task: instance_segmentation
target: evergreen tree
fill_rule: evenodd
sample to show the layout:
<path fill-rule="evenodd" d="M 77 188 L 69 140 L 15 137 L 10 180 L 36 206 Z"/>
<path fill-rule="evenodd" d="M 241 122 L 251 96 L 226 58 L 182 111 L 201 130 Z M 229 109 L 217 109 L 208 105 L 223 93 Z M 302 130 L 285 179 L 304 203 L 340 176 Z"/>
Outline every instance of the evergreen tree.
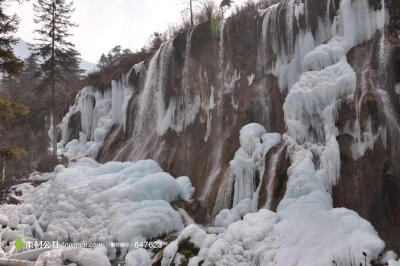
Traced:
<path fill-rule="evenodd" d="M 1 81 L 1 84 L 4 89 L 5 94 L 3 94 L 11 99 L 16 100 L 20 97 L 21 93 L 21 90 L 19 82 L 19 78 L 16 77 L 8 74 L 4 74 Z"/>
<path fill-rule="evenodd" d="M 4 7 L 7 0 L 0 0 L 0 72 L 7 73 L 10 75 L 14 75 L 19 74 L 22 70 L 23 66 L 23 62 L 16 57 L 13 52 L 12 48 L 12 44 L 16 43 L 16 39 L 14 35 L 17 29 L 18 25 L 18 17 L 15 15 L 9 15 L 4 12 Z"/>
<path fill-rule="evenodd" d="M 3 124 L 9 120 L 14 119 L 20 116 L 25 116 L 29 113 L 29 109 L 24 105 L 10 100 L 6 98 L 0 96 L 0 120 Z M 0 159 L 3 164 L 2 169 L 2 176 L 1 183 L 3 183 L 5 179 L 6 169 L 6 162 L 8 161 L 21 159 L 19 158 L 27 153 L 21 148 L 14 146 L 10 146 L 9 144 L 5 146 L 3 144 L 0 148 Z"/>
<path fill-rule="evenodd" d="M 101 69 L 105 68 L 108 64 L 108 60 L 105 54 L 103 53 L 100 58 L 97 64 L 97 66 L 100 70 Z"/>
<path fill-rule="evenodd" d="M 119 45 L 117 45 L 113 48 L 112 48 L 111 52 L 114 58 L 119 58 L 121 55 L 122 47 Z"/>
<path fill-rule="evenodd" d="M 36 33 L 39 37 L 36 39 L 37 43 L 35 44 L 34 53 L 42 59 L 41 69 L 42 73 L 43 87 L 47 89 L 51 88 L 51 110 L 53 135 L 52 139 L 53 157 L 56 158 L 57 154 L 56 124 L 56 117 L 55 113 L 56 105 L 55 100 L 56 84 L 60 83 L 67 83 L 71 75 L 78 75 L 82 72 L 79 68 L 79 54 L 72 43 L 67 39 L 72 35 L 69 31 L 71 27 L 77 26 L 71 22 L 71 15 L 74 10 L 72 1 L 64 0 L 38 0 L 34 5 L 35 17 L 34 21 L 38 26 Z"/>
<path fill-rule="evenodd" d="M 15 15 L 9 15 L 4 12 L 4 7 L 7 0 L 0 0 L 0 72 L 5 74 L 3 77 L 2 84 L 8 92 L 13 94 L 17 92 L 11 90 L 19 88 L 18 81 L 13 76 L 17 75 L 23 70 L 23 62 L 16 57 L 13 52 L 12 46 L 17 40 L 14 35 L 18 26 L 18 17 Z M 19 116 L 24 116 L 29 113 L 29 109 L 24 105 L 0 96 L 0 121 L 3 126 L 9 120 L 15 119 Z M 19 159 L 25 152 L 23 149 L 12 146 L 7 142 L 7 146 L 2 145 L 0 148 L 0 159 L 3 163 L 2 178 L 2 182 L 4 182 L 5 174 L 6 161 Z M 4 145 L 3 135 L 1 135 L 1 141 Z"/>
<path fill-rule="evenodd" d="M 162 34 L 163 33 L 155 32 L 154 32 L 151 37 L 150 47 L 150 51 L 154 52 L 154 51 L 158 50 L 160 46 L 161 46 L 165 39 Z"/>
<path fill-rule="evenodd" d="M 38 84 L 37 83 L 40 72 L 39 66 L 35 54 L 31 54 L 24 62 L 24 68 L 22 73 L 20 77 L 19 78 L 22 91 L 27 92 L 25 91 L 30 91 L 36 88 Z"/>
<path fill-rule="evenodd" d="M 123 56 L 124 55 L 132 54 L 132 51 L 129 49 L 124 49 L 122 52 Z"/>
<path fill-rule="evenodd" d="M 113 59 L 113 55 L 110 51 L 107 55 L 107 59 L 108 65 L 111 65 L 113 63 L 114 57 Z"/>

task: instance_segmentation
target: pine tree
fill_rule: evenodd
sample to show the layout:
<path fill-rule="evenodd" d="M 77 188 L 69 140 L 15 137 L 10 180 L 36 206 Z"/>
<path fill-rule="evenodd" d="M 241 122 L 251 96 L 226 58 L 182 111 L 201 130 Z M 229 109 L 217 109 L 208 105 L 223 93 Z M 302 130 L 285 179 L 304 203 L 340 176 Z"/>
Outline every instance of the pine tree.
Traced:
<path fill-rule="evenodd" d="M 20 77 L 19 78 L 21 88 L 24 92 L 33 90 L 37 87 L 37 83 L 40 72 L 39 66 L 35 54 L 31 54 L 24 62 L 24 68 L 22 73 Z"/>
<path fill-rule="evenodd" d="M 4 89 L 5 94 L 3 94 L 11 99 L 16 100 L 20 97 L 21 93 L 21 90 L 19 82 L 19 78 L 16 77 L 8 74 L 4 74 L 1 81 L 1 84 Z"/>
<path fill-rule="evenodd" d="M 101 69 L 105 68 L 108 64 L 108 60 L 105 54 L 103 53 L 100 58 L 97 64 L 97 66 L 100 70 Z"/>
<path fill-rule="evenodd" d="M 15 15 L 7 15 L 4 11 L 4 6 L 7 1 L 5 0 L 0 0 L 0 72 L 6 74 L 3 78 L 2 83 L 10 93 L 10 89 L 18 88 L 18 81 L 14 77 L 22 71 L 23 67 L 23 62 L 16 57 L 13 52 L 12 46 L 17 40 L 14 35 L 18 26 L 18 17 Z M 24 116 L 29 113 L 29 109 L 24 105 L 0 96 L 0 121 L 3 125 L 6 121 L 17 118 L 19 116 Z M 7 146 L 0 146 L 0 159 L 3 163 L 2 178 L 2 182 L 4 182 L 5 174 L 6 161 L 19 159 L 25 152 L 23 149 L 9 145 Z M 1 136 L 1 142 L 3 142 L 3 136 Z"/>
<path fill-rule="evenodd" d="M 122 52 L 123 56 L 124 55 L 132 54 L 132 51 L 129 49 L 124 49 Z"/>
<path fill-rule="evenodd" d="M 107 55 L 107 59 L 108 65 L 111 65 L 113 62 L 114 58 L 112 53 L 110 51 Z"/>
<path fill-rule="evenodd" d="M 67 39 L 72 35 L 69 31 L 71 27 L 77 26 L 71 22 L 71 15 L 74 10 L 72 1 L 64 0 L 38 0 L 34 5 L 35 17 L 34 21 L 38 26 L 36 33 L 39 37 L 36 39 L 37 43 L 35 44 L 34 53 L 42 59 L 41 69 L 43 78 L 43 87 L 51 89 L 51 110 L 53 135 L 52 139 L 53 157 L 56 158 L 57 154 L 56 124 L 56 117 L 55 113 L 56 105 L 55 101 L 56 85 L 60 82 L 67 83 L 71 75 L 79 75 L 81 72 L 79 68 L 79 53 L 75 50 L 75 46 Z"/>
<path fill-rule="evenodd" d="M 11 45 L 17 41 L 14 35 L 17 29 L 18 25 L 18 17 L 15 15 L 9 15 L 4 12 L 4 6 L 7 1 L 5 0 L 0 0 L 0 72 L 7 73 L 10 75 L 14 75 L 19 74 L 22 70 L 23 66 L 23 62 L 16 57 L 13 52 Z"/>
<path fill-rule="evenodd" d="M 119 58 L 121 55 L 122 47 L 120 45 L 116 45 L 116 46 L 112 48 L 111 52 L 114 58 Z"/>
<path fill-rule="evenodd" d="M 155 32 L 154 32 L 151 37 L 150 46 L 150 51 L 154 52 L 154 51 L 158 50 L 160 46 L 161 46 L 165 39 L 162 34 L 163 33 Z"/>
<path fill-rule="evenodd" d="M 15 119 L 21 116 L 25 116 L 29 113 L 29 109 L 24 105 L 20 103 L 15 102 L 8 99 L 0 96 L 0 120 L 2 124 L 3 124 L 9 120 Z M 3 144 L 0 148 L 0 159 L 2 163 L 2 174 L 1 183 L 3 183 L 5 179 L 6 171 L 6 161 L 12 161 L 20 159 L 20 157 L 26 154 L 24 150 L 18 147 L 14 146 L 10 146 L 8 142 L 7 146 Z"/>

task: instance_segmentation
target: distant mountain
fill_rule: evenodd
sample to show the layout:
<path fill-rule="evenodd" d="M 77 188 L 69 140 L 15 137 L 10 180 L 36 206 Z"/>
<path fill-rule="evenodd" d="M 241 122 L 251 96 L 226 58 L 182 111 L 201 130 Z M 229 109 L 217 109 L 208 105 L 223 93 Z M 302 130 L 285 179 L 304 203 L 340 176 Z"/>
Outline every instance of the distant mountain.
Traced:
<path fill-rule="evenodd" d="M 23 60 L 27 58 L 31 53 L 31 51 L 29 49 L 29 44 L 24 41 L 21 39 L 18 40 L 18 41 L 13 47 L 14 52 L 16 56 Z M 96 70 L 97 68 L 96 64 L 93 63 L 85 60 L 83 59 L 81 59 L 80 66 L 81 69 L 85 70 L 85 75 Z"/>

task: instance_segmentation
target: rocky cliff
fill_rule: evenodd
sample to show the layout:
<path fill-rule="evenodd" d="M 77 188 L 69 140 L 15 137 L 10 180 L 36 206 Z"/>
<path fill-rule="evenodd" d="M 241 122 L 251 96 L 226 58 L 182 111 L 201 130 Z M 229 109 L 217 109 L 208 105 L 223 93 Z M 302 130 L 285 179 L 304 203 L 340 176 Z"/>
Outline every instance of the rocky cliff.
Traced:
<path fill-rule="evenodd" d="M 134 161 L 147 158 L 157 160 L 164 169 L 175 176 L 190 176 L 197 200 L 187 210 L 199 223 L 210 223 L 221 209 L 232 207 L 242 199 L 248 197 L 255 199 L 257 208 L 267 207 L 276 211 L 281 201 L 291 191 L 287 191 L 297 158 L 296 152 L 300 147 L 310 152 L 315 168 L 326 171 L 327 192 L 332 195 L 334 207 L 345 207 L 355 211 L 372 224 L 390 249 L 400 251 L 400 132 L 399 124 L 400 98 L 399 1 L 329 0 L 283 0 L 260 11 L 252 5 L 225 20 L 218 21 L 218 28 L 211 27 L 209 22 L 200 24 L 162 45 L 152 59 L 136 65 L 119 80 L 111 82 L 111 90 L 101 91 L 89 86 L 79 93 L 75 104 L 59 126 L 62 132 L 59 152 L 71 158 L 82 155 L 95 156 L 99 162 L 114 161 Z M 238 174 L 231 162 L 241 145 L 239 134 L 241 128 L 248 123 L 262 124 L 268 132 L 284 133 L 282 141 L 261 157 L 250 170 Z"/>

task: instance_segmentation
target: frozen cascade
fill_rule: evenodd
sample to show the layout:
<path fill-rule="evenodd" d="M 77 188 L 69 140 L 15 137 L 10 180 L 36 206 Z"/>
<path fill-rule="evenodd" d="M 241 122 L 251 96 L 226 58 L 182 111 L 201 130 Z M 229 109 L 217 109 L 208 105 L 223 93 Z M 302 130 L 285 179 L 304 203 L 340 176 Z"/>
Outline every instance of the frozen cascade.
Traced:
<path fill-rule="evenodd" d="M 222 103 L 222 98 L 225 93 L 224 83 L 225 75 L 224 54 L 224 34 L 225 30 L 226 20 L 222 20 L 220 24 L 219 25 L 219 33 L 218 54 L 218 70 L 219 72 L 218 76 L 220 83 L 220 87 L 218 91 L 218 109 L 220 110 Z"/>
<path fill-rule="evenodd" d="M 355 137 L 355 141 L 352 145 L 353 157 L 355 161 L 363 156 L 367 149 L 372 149 L 378 138 L 382 139 L 384 145 L 386 145 L 386 139 L 387 135 L 386 130 L 382 127 L 378 129 L 378 133 L 374 135 L 372 131 L 372 127 L 370 119 L 367 120 L 362 133 L 360 118 L 362 102 L 368 91 L 366 88 L 368 87 L 366 83 L 367 77 L 366 78 L 368 68 L 364 66 L 365 71 L 363 71 L 362 75 L 360 88 L 362 89 L 360 98 L 356 100 L 355 104 L 356 108 L 356 121 L 354 122 L 352 135 Z M 381 0 L 382 9 L 377 15 L 377 28 L 381 31 L 381 35 L 379 45 L 379 63 L 380 73 L 379 82 L 380 86 L 386 86 L 386 71 L 385 67 L 387 62 L 387 48 L 386 31 L 385 26 L 388 22 L 385 0 Z M 378 88 L 377 92 L 382 102 L 382 105 L 385 115 L 387 121 L 386 126 L 389 129 L 389 133 L 393 136 L 399 136 L 400 130 L 398 122 L 394 115 L 394 111 L 391 103 L 385 90 Z"/>
<path fill-rule="evenodd" d="M 176 104 L 176 108 L 174 118 L 174 124 L 170 127 L 177 132 L 180 132 L 184 129 L 194 121 L 201 107 L 201 99 L 199 95 L 193 95 L 193 90 L 192 85 L 191 74 L 194 68 L 191 56 L 192 38 L 194 32 L 197 27 L 193 27 L 192 29 L 188 31 L 186 43 L 185 62 L 184 62 L 182 78 L 182 88 L 183 92 L 182 95 L 177 95 Z"/>
<path fill-rule="evenodd" d="M 307 14 L 303 12 L 305 8 L 304 4 L 295 0 L 285 0 L 271 6 L 262 13 L 262 28 L 257 58 L 257 76 L 262 77 L 270 73 L 278 77 L 280 90 L 285 91 L 292 86 L 298 79 L 302 71 L 302 63 L 304 56 L 312 50 L 316 46 L 328 40 L 332 37 L 331 27 L 333 23 L 328 19 L 323 21 L 319 19 L 315 36 L 308 30 L 298 29 L 298 24 L 301 16 L 306 16 L 307 20 Z M 284 25 L 285 32 L 277 32 Z M 280 17 L 282 13 L 286 14 L 285 18 Z M 327 8 L 327 14 L 330 8 Z"/>
<path fill-rule="evenodd" d="M 276 168 L 279 158 L 284 150 L 285 150 L 286 146 L 282 145 L 279 149 L 272 157 L 270 162 L 270 166 L 268 170 L 268 176 L 267 181 L 268 179 L 267 190 L 267 198 L 265 206 L 265 208 L 270 209 L 271 207 L 272 200 L 273 194 L 273 184 L 275 180 L 274 178 L 276 174 Z"/>
<path fill-rule="evenodd" d="M 400 140 L 400 129 L 399 122 L 396 117 L 396 114 L 394 110 L 388 94 L 386 90 L 382 89 L 378 89 L 378 93 L 382 101 L 382 105 L 385 113 L 386 119 L 386 126 L 389 130 L 390 135 Z M 388 55 L 388 51 L 385 26 L 388 23 L 386 14 L 387 12 L 385 0 L 381 0 L 381 4 L 382 6 L 380 27 L 381 31 L 380 48 L 380 55 L 379 53 L 380 61 L 380 70 L 382 78 L 381 84 L 382 83 L 386 86 L 386 68 Z"/>
<path fill-rule="evenodd" d="M 235 83 L 238 79 L 234 76 L 231 81 L 226 76 L 226 68 L 224 62 L 224 39 L 226 20 L 222 20 L 219 25 L 219 38 L 218 51 L 219 55 L 218 62 L 218 72 L 219 86 L 218 93 L 214 99 L 215 89 L 212 85 L 211 90 L 210 98 L 208 104 L 205 108 L 207 112 L 207 128 L 206 135 L 204 139 L 207 142 L 210 135 L 212 119 L 212 110 L 216 107 L 219 112 L 222 107 L 222 98 L 225 93 L 229 93 L 235 85 Z M 220 173 L 221 169 L 221 163 L 222 153 L 221 153 L 223 142 L 219 138 L 216 146 L 219 151 L 213 165 L 203 190 L 200 197 L 201 201 L 206 201 L 210 191 L 211 191 L 212 187 Z M 227 78 L 231 82 L 226 85 L 225 82 Z"/>
<path fill-rule="evenodd" d="M 215 90 L 213 86 L 211 86 L 211 90 L 208 106 L 206 106 L 207 118 L 207 126 L 206 133 L 204 139 L 205 142 L 207 142 L 209 137 L 210 137 L 212 122 L 213 115 L 212 110 L 214 109 L 215 105 L 214 96 L 214 92 Z"/>
<path fill-rule="evenodd" d="M 235 101 L 233 93 L 236 87 L 237 82 L 241 80 L 241 74 L 239 70 L 234 68 L 231 62 L 225 59 L 225 34 L 228 34 L 225 30 L 227 20 L 222 20 L 219 25 L 219 31 L 218 54 L 218 72 L 219 70 L 218 77 L 219 81 L 218 98 L 217 106 L 219 111 L 221 110 L 223 103 L 223 99 L 226 95 L 230 95 L 232 107 L 236 110 L 238 110 L 238 103 L 239 102 Z"/>
<path fill-rule="evenodd" d="M 243 127 L 240 132 L 240 142 L 241 146 L 236 152 L 234 158 L 230 163 L 227 180 L 228 180 L 221 189 L 231 191 L 220 191 L 217 201 L 226 202 L 229 198 L 233 197 L 233 208 L 237 205 L 243 204 L 243 200 L 247 199 L 250 204 L 248 209 L 254 212 L 257 210 L 259 194 L 262 185 L 262 181 L 265 170 L 265 158 L 270 149 L 281 143 L 281 138 L 280 134 L 274 133 L 267 133 L 264 127 L 258 124 L 253 123 Z M 229 188 L 233 187 L 233 191 Z"/>
<path fill-rule="evenodd" d="M 166 107 L 164 95 L 165 97 L 165 88 L 167 80 L 168 65 L 173 52 L 173 47 L 172 42 L 167 42 L 162 45 L 150 61 L 143 90 L 139 97 L 139 109 L 136 116 L 134 136 L 141 134 L 150 134 L 155 127 L 158 135 L 163 135 L 172 124 L 175 110 L 175 101 L 170 101 Z"/>
<path fill-rule="evenodd" d="M 139 96 L 140 102 L 136 120 L 134 121 L 135 129 L 134 136 L 141 135 L 146 135 L 152 132 L 153 128 L 156 128 L 156 132 L 160 136 L 164 135 L 169 128 L 179 133 L 187 126 L 194 121 L 201 107 L 201 100 L 199 95 L 193 96 L 192 94 L 190 74 L 193 67 L 191 60 L 191 43 L 192 37 L 195 27 L 188 32 L 187 37 L 185 61 L 183 69 L 182 88 L 183 92 L 176 95 L 171 96 L 167 98 L 165 93 L 171 64 L 174 51 L 173 42 L 171 41 L 164 43 L 152 58 L 149 65 L 143 90 Z"/>
<path fill-rule="evenodd" d="M 320 46 L 309 45 L 302 56 L 297 56 L 296 63 L 289 66 L 278 58 L 275 63 L 276 69 L 284 65 L 289 73 L 303 73 L 295 78 L 286 98 L 284 109 L 285 120 L 288 131 L 283 137 L 291 162 L 288 172 L 289 179 L 287 183 L 286 192 L 275 213 L 265 209 L 242 216 L 249 203 L 243 199 L 252 197 L 256 164 L 249 155 L 261 141 L 243 142 L 240 138 L 241 146 L 231 163 L 232 173 L 240 177 L 233 181 L 242 184 L 234 194 L 235 207 L 231 210 L 223 210 L 217 216 L 216 225 L 226 228 L 216 234 L 208 233 L 203 229 L 194 225 L 189 226 L 180 234 L 179 239 L 188 239 L 196 246 L 200 248 L 199 254 L 190 260 L 189 265 L 196 265 L 201 261 L 205 265 L 298 265 L 302 266 L 317 265 L 332 265 L 333 259 L 347 265 L 368 262 L 377 257 L 384 247 L 384 243 L 378 236 L 371 224 L 352 211 L 344 208 L 333 208 L 331 189 L 340 176 L 339 148 L 336 138 L 338 131 L 335 125 L 336 105 L 339 101 L 353 98 L 356 85 L 356 74 L 347 62 L 346 53 L 354 46 L 372 38 L 379 26 L 379 12 L 370 8 L 367 0 L 354 1 L 350 0 L 342 0 L 333 24 L 330 40 Z M 288 1 L 284 1 L 270 8 L 264 13 L 264 20 L 285 5 Z M 312 35 L 308 35 L 311 44 L 315 43 Z M 259 128 L 255 128 L 259 135 L 265 134 Z M 274 42 L 271 37 L 272 47 Z"/>
<path fill-rule="evenodd" d="M 361 132 L 361 117 L 360 119 L 361 114 L 362 102 L 364 98 L 367 94 L 367 87 L 366 80 L 367 70 L 365 70 L 361 74 L 361 82 L 360 86 L 361 90 L 361 96 L 355 99 L 356 119 L 353 126 L 352 134 L 355 139 L 351 146 L 353 159 L 356 160 L 363 156 L 367 149 L 372 149 L 374 144 L 378 137 L 382 137 L 382 133 L 375 136 L 373 135 L 372 130 L 371 120 L 369 118 L 366 122 L 366 126 L 364 128 L 364 132 Z M 365 69 L 367 68 L 364 66 Z"/>
<path fill-rule="evenodd" d="M 125 130 L 126 122 L 126 114 L 127 106 L 133 90 L 128 83 L 130 71 L 127 76 L 123 75 L 121 79 L 116 81 L 112 81 L 111 86 L 111 90 L 106 90 L 102 92 L 90 86 L 82 89 L 77 95 L 74 105 L 70 107 L 69 111 L 58 126 L 61 130 L 61 140 L 58 144 L 58 154 L 63 155 L 71 159 L 87 156 L 96 157 L 107 135 L 113 126 L 122 126 Z M 70 124 L 72 116 L 80 114 L 80 122 L 82 131 L 79 134 L 79 139 L 71 140 Z M 137 65 L 131 69 L 137 68 Z"/>
<path fill-rule="evenodd" d="M 206 109 L 207 113 L 207 130 L 204 139 L 207 142 L 210 135 L 213 113 L 210 111 L 214 109 L 215 105 L 217 106 L 218 110 L 220 110 L 222 102 L 222 100 L 224 89 L 223 82 L 225 74 L 224 61 L 224 32 L 225 28 L 226 20 L 223 19 L 220 23 L 219 26 L 219 45 L 218 43 L 219 48 L 218 53 L 219 58 L 218 59 L 218 66 L 219 74 L 218 76 L 221 86 L 218 91 L 218 100 L 216 104 L 214 98 L 215 89 L 212 85 L 211 89 L 211 93 L 210 96 L 209 105 Z"/>

